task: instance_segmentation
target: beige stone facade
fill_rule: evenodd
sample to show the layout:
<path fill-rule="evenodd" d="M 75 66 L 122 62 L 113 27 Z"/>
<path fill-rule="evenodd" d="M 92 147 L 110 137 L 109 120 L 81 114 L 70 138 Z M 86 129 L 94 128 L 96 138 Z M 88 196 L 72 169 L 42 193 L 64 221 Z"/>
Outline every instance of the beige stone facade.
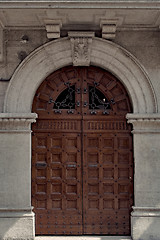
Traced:
<path fill-rule="evenodd" d="M 126 115 L 127 121 L 133 125 L 134 151 L 134 204 L 131 216 L 131 240 L 160 240 L 160 163 L 160 33 L 159 29 L 160 23 L 160 1 L 117 1 L 116 5 L 113 1 L 94 1 L 83 3 L 79 1 L 61 2 L 49 1 L 36 1 L 0 1 L 0 21 L 1 25 L 0 38 L 0 144 L 0 239 L 4 240 L 35 239 L 35 228 L 34 215 L 31 204 L 31 123 L 36 121 L 37 115 L 31 111 L 33 98 L 37 89 L 47 76 L 58 69 L 68 65 L 81 66 L 97 66 L 109 71 L 117 77 L 125 87 L 130 97 L 134 112 Z M 82 39 L 87 49 L 82 55 L 77 57 L 75 45 L 78 38 Z"/>

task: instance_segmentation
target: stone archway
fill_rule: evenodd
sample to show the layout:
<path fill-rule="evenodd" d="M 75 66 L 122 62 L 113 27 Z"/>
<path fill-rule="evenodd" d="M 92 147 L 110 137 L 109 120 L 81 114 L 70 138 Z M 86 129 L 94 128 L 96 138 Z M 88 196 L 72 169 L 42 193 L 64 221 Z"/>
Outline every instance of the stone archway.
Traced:
<path fill-rule="evenodd" d="M 31 205 L 31 128 L 31 122 L 35 122 L 36 114 L 31 113 L 33 99 L 37 89 L 45 78 L 51 73 L 65 66 L 72 65 L 72 50 L 69 38 L 62 38 L 48 43 L 37 49 L 24 60 L 16 70 L 11 79 L 6 93 L 4 105 L 4 112 L 0 116 L 0 127 L 1 125 L 0 138 L 1 142 L 0 147 L 0 151 L 3 152 L 2 163 L 9 168 L 3 179 L 4 185 L 4 197 L 7 201 L 1 203 L 1 208 L 0 212 L 2 221 L 1 226 L 2 232 L 0 236 L 12 239 L 14 231 L 14 239 L 34 239 L 34 217 Z M 159 186 L 157 179 L 159 175 L 158 168 L 151 167 L 150 162 L 150 156 L 152 156 L 152 150 L 150 147 L 150 138 L 154 137 L 156 140 L 154 144 L 154 157 L 153 161 L 157 164 L 159 157 L 159 121 L 160 117 L 157 113 L 157 104 L 155 94 L 148 76 L 142 66 L 134 56 L 121 47 L 111 42 L 97 38 L 93 38 L 90 56 L 90 64 L 104 69 L 109 71 L 119 79 L 125 87 L 130 97 L 133 108 L 133 114 L 128 114 L 127 117 L 134 127 L 134 157 L 136 165 L 135 170 L 135 205 L 132 220 L 132 239 L 138 240 L 138 236 L 144 234 L 145 230 L 143 228 L 145 220 L 151 227 L 150 233 L 145 233 L 147 237 L 142 239 L 150 239 L 150 236 L 156 236 L 155 226 L 159 224 L 160 210 L 158 206 L 159 200 L 157 193 Z M 149 166 L 151 170 L 145 173 L 141 182 L 141 174 L 143 173 L 144 165 L 147 170 Z M 9 226 L 9 230 L 5 236 L 6 226 Z M 139 144 L 143 142 L 143 147 L 139 149 Z M 9 145 L 7 152 L 5 147 Z M 15 167 L 16 175 L 15 175 L 13 170 Z"/>
<path fill-rule="evenodd" d="M 31 108 L 34 95 L 38 87 L 45 78 L 52 72 L 65 66 L 72 65 L 72 54 L 70 41 L 67 37 L 62 39 L 56 40 L 46 44 L 37 49 L 25 59 L 15 72 L 9 84 L 5 99 L 4 108 L 4 112 L 13 112 L 18 113 L 23 112 L 31 112 Z M 133 106 L 133 113 L 153 113 L 157 111 L 157 107 L 155 95 L 150 81 L 146 73 L 143 68 L 133 55 L 121 47 L 111 42 L 97 38 L 93 38 L 91 53 L 91 65 L 98 66 L 111 72 L 124 84 L 130 96 Z"/>

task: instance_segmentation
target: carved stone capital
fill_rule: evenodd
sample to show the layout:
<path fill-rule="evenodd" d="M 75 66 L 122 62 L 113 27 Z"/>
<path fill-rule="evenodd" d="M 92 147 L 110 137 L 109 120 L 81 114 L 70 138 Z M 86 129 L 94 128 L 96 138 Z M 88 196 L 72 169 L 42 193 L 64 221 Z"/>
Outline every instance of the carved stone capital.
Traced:
<path fill-rule="evenodd" d="M 60 38 L 60 30 L 62 26 L 62 21 L 60 20 L 45 20 L 47 35 L 48 39 L 53 39 Z"/>
<path fill-rule="evenodd" d="M 110 40 L 113 40 L 114 39 L 116 35 L 117 21 L 118 20 L 113 19 L 115 20 L 101 20 L 100 25 L 100 26 L 102 29 L 102 38 Z"/>
<path fill-rule="evenodd" d="M 37 117 L 37 114 L 33 113 L 27 114 L 29 113 L 18 114 L 20 113 L 1 113 L 0 116 L 0 133 L 13 132 L 26 132 L 30 131 L 30 127 L 31 123 L 35 122 Z"/>
<path fill-rule="evenodd" d="M 160 134 L 160 114 L 127 114 L 126 118 L 128 119 L 128 123 L 134 124 L 133 125 L 133 129 L 135 129 L 131 132 L 136 133 L 140 133 L 138 134 L 144 133 L 142 134 L 147 133 L 152 134 L 150 133 L 156 134 Z"/>
<path fill-rule="evenodd" d="M 90 56 L 91 50 L 92 38 L 94 37 L 94 33 L 92 32 L 68 32 L 68 35 L 70 39 L 71 45 L 72 54 L 73 66 L 89 66 L 90 64 Z"/>

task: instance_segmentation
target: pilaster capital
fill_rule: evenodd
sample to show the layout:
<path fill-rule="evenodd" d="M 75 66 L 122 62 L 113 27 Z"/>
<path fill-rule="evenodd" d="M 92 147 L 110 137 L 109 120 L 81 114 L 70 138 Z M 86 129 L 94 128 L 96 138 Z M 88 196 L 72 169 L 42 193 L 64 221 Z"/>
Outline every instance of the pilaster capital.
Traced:
<path fill-rule="evenodd" d="M 36 121 L 37 115 L 36 113 L 0 113 L 0 130 L 1 134 L 3 131 L 4 133 L 9 132 L 21 132 L 30 131 L 30 127 L 31 123 L 32 123 Z"/>
<path fill-rule="evenodd" d="M 68 32 L 68 35 L 70 39 L 71 45 L 72 56 L 73 66 L 89 66 L 90 64 L 90 57 L 91 49 L 92 39 L 94 36 L 94 32 Z"/>
<path fill-rule="evenodd" d="M 133 126 L 133 133 L 151 133 L 155 134 L 156 133 L 160 134 L 160 114 L 156 113 L 158 114 L 127 114 L 126 117 L 128 119 L 128 123 L 131 123 Z"/>

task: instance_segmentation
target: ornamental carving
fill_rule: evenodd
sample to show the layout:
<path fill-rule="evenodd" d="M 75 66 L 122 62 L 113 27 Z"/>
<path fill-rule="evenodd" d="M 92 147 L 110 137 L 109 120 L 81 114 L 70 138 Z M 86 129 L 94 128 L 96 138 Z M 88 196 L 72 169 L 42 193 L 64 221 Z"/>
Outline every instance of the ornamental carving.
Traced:
<path fill-rule="evenodd" d="M 90 64 L 90 56 L 91 50 L 92 38 L 94 37 L 94 33 L 82 32 L 69 32 L 68 34 L 70 38 L 71 45 L 72 55 L 73 66 L 89 66 Z"/>

